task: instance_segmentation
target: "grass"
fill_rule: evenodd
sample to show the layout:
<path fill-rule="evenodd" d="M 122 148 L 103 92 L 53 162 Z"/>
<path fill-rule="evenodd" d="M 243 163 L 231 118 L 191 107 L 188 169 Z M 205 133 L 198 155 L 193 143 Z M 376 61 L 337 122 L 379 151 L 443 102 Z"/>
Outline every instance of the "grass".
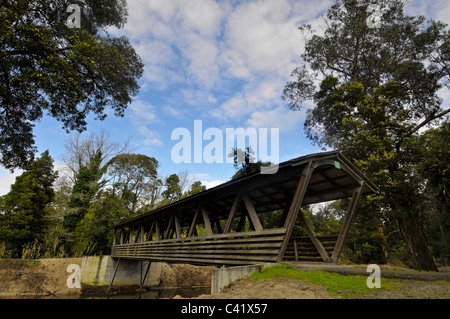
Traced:
<path fill-rule="evenodd" d="M 367 276 L 351 275 L 344 275 L 317 270 L 311 271 L 303 271 L 288 265 L 278 265 L 265 268 L 262 272 L 253 272 L 249 277 L 255 280 L 264 279 L 297 279 L 321 286 L 328 290 L 331 295 L 340 296 L 343 298 L 351 298 L 357 295 L 368 293 L 374 290 L 367 287 Z M 390 283 L 382 283 L 381 289 L 393 289 L 397 287 L 397 285 Z"/>
<path fill-rule="evenodd" d="M 37 266 L 40 265 L 40 260 L 30 260 L 27 265 L 28 267 L 32 268 Z"/>

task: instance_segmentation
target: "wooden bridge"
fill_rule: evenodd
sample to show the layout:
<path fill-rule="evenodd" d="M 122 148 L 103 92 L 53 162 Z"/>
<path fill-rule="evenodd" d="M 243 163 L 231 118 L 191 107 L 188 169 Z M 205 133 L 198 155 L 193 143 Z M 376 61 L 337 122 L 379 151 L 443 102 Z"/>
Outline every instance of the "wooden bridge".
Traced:
<path fill-rule="evenodd" d="M 265 175 L 258 172 L 236 179 L 121 223 L 114 226 L 114 239 L 112 254 L 113 258 L 207 265 L 241 265 L 265 262 L 280 262 L 284 260 L 318 260 L 326 262 L 338 262 L 351 222 L 361 195 L 378 192 L 377 187 L 340 153 L 334 151 L 304 156 L 279 164 L 278 173 Z M 349 207 L 344 219 L 342 228 L 337 236 L 318 237 L 300 209 L 302 205 L 324 202 L 344 198 L 351 198 Z M 297 218 L 309 236 L 304 238 L 291 238 L 292 231 Z M 281 211 L 275 227 L 261 221 L 262 214 L 273 214 L 274 211 Z"/>

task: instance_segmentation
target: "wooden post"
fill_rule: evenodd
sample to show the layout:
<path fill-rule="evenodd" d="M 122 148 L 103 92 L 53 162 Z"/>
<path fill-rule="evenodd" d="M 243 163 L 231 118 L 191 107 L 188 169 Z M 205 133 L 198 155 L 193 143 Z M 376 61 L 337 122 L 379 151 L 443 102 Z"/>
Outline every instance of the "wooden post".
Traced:
<path fill-rule="evenodd" d="M 169 222 L 167 226 L 166 231 L 164 235 L 164 239 L 168 239 L 169 238 L 169 234 L 171 229 L 171 225 L 173 221 L 174 217 L 173 213 L 170 218 Z"/>
<path fill-rule="evenodd" d="M 153 232 L 154 232 L 156 225 L 155 227 L 156 221 L 155 219 L 152 223 L 147 236 L 147 241 L 152 241 Z"/>
<path fill-rule="evenodd" d="M 326 262 L 330 262 L 330 259 L 328 254 L 322 244 L 317 238 L 315 233 L 311 226 L 306 219 L 303 213 L 300 208 L 300 210 L 298 216 L 299 217 L 303 227 L 307 233 L 315 247 L 324 261 Z"/>
<path fill-rule="evenodd" d="M 294 251 L 295 261 L 298 262 L 298 251 L 297 242 L 294 238 L 293 242 L 294 246 Z"/>
<path fill-rule="evenodd" d="M 362 181 L 360 186 L 355 189 L 353 193 L 351 201 L 348 209 L 341 229 L 335 246 L 332 254 L 331 261 L 336 263 L 339 258 L 350 227 L 351 222 L 353 218 L 358 203 L 361 195 L 364 182 Z"/>
<path fill-rule="evenodd" d="M 160 226 L 158 220 L 155 220 L 155 235 L 156 233 L 155 237 L 156 241 L 159 241 L 161 239 Z"/>
<path fill-rule="evenodd" d="M 279 227 L 284 227 L 286 220 L 289 209 L 292 202 L 292 199 L 290 202 L 289 199 L 286 203 L 279 223 Z"/>
<path fill-rule="evenodd" d="M 312 174 L 312 162 L 309 162 L 306 167 L 303 171 L 301 175 L 288 212 L 285 223 L 286 232 L 285 237 L 281 246 L 280 251 L 278 257 L 278 262 L 282 262 L 292 231 L 305 194 Z"/>
<path fill-rule="evenodd" d="M 215 223 L 217 228 L 217 231 L 219 234 L 223 232 L 219 219 L 218 220 L 217 216 L 214 216 L 214 222 L 212 223 Z"/>
<path fill-rule="evenodd" d="M 180 222 L 178 217 L 176 213 L 175 212 L 174 218 L 176 233 L 176 238 L 179 239 L 181 238 L 181 231 Z"/>
<path fill-rule="evenodd" d="M 192 222 L 188 233 L 187 237 L 192 237 L 194 234 L 194 230 L 195 230 L 199 215 L 200 210 L 200 206 L 198 206 L 196 211 Z"/>
<path fill-rule="evenodd" d="M 236 232 L 241 232 L 242 228 L 244 227 L 246 218 L 247 218 L 247 214 L 244 212 L 242 212 L 239 222 L 237 227 Z"/>
<path fill-rule="evenodd" d="M 201 208 L 204 221 L 205 226 L 207 233 L 208 236 L 213 236 L 213 233 L 209 217 L 203 205 L 202 204 Z"/>
<path fill-rule="evenodd" d="M 152 262 L 150 261 L 148 261 L 148 263 L 146 271 L 144 276 L 141 282 L 141 289 L 143 289 L 143 286 L 146 280 L 150 267 Z"/>
<path fill-rule="evenodd" d="M 107 291 L 106 294 L 111 293 L 111 289 L 117 272 L 119 265 L 120 261 L 120 257 L 117 261 L 117 263 L 111 280 Z"/>
<path fill-rule="evenodd" d="M 262 224 L 261 223 L 258 217 L 255 209 L 253 204 L 249 198 L 248 198 L 247 194 L 243 194 L 242 198 L 247 209 L 247 211 L 255 231 L 259 231 L 263 230 Z"/>
<path fill-rule="evenodd" d="M 231 230 L 232 224 L 234 220 L 236 213 L 238 209 L 239 203 L 241 198 L 241 194 L 236 195 L 236 196 L 231 209 L 224 231 L 224 234 L 229 233 Z"/>

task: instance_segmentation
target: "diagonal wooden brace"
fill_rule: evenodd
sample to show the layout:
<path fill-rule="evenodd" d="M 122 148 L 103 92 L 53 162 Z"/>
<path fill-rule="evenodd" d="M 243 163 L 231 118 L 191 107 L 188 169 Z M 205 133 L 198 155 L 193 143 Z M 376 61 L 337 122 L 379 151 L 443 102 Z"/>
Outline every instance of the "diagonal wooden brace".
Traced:
<path fill-rule="evenodd" d="M 354 190 L 350 204 L 343 222 L 342 228 L 341 229 L 335 246 L 331 258 L 331 262 L 337 262 L 339 258 L 342 251 L 343 245 L 345 241 L 353 218 L 358 204 L 364 183 L 365 182 L 361 181 L 359 186 Z"/>

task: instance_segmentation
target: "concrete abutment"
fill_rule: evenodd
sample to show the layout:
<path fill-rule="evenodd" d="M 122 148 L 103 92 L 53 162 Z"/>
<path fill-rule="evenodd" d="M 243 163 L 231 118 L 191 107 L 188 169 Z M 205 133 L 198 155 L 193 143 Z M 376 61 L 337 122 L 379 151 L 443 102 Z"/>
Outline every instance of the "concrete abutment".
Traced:
<path fill-rule="evenodd" d="M 82 260 L 80 275 L 81 284 L 85 286 L 109 286 L 117 265 L 118 259 L 107 256 L 84 256 Z M 121 259 L 114 280 L 113 286 L 131 286 L 140 285 L 141 279 L 141 273 L 143 278 L 147 269 L 149 261 L 125 260 Z M 154 287 L 159 286 L 161 277 L 162 262 L 152 262 L 145 281 L 143 284 L 144 287 Z"/>

